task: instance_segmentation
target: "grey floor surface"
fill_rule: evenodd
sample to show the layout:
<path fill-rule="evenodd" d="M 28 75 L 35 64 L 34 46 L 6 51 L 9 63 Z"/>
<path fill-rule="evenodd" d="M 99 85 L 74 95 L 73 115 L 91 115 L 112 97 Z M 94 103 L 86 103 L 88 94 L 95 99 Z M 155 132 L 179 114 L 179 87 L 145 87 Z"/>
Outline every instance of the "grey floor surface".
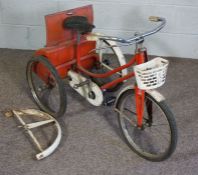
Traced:
<path fill-rule="evenodd" d="M 27 139 L 22 129 L 16 127 L 17 124 L 14 118 L 7 118 L 0 114 L 0 175 L 100 175 L 102 174 L 107 175 L 198 175 L 198 60 L 169 58 L 170 64 L 167 81 L 165 85 L 160 90 L 166 97 L 168 103 L 175 115 L 178 127 L 179 137 L 177 149 L 170 159 L 163 162 L 155 163 L 144 160 L 130 150 L 122 140 L 117 123 L 117 119 L 115 114 L 111 108 L 103 107 L 93 107 L 71 89 L 67 88 L 68 96 L 68 109 L 62 124 L 64 134 L 61 144 L 57 151 L 51 156 L 41 161 L 36 161 L 34 158 L 36 151 Z M 8 49 L 0 49 L 0 110 L 24 108 L 37 108 L 31 97 L 27 86 L 25 74 L 26 63 L 32 57 L 33 51 L 10 50 Z"/>

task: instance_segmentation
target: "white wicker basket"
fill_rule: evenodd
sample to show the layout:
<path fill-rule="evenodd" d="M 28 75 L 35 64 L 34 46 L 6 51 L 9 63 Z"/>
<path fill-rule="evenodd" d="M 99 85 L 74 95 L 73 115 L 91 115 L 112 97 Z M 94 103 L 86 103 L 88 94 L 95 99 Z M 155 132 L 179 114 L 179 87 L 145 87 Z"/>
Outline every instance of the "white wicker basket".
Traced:
<path fill-rule="evenodd" d="M 166 75 L 169 62 L 163 58 L 157 57 L 152 60 L 145 63 L 134 66 L 134 70 L 137 84 L 140 89 L 144 90 L 153 89 L 157 88 L 161 86 L 165 83 Z"/>

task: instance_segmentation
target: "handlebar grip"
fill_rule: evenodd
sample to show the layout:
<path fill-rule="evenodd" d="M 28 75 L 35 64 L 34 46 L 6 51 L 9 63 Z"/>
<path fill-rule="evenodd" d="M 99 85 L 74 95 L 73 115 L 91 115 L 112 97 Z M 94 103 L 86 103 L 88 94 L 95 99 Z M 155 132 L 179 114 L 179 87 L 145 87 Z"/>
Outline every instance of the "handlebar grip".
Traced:
<path fill-rule="evenodd" d="M 151 16 L 150 15 L 149 20 L 153 22 L 157 22 L 161 21 L 161 18 L 156 16 Z"/>

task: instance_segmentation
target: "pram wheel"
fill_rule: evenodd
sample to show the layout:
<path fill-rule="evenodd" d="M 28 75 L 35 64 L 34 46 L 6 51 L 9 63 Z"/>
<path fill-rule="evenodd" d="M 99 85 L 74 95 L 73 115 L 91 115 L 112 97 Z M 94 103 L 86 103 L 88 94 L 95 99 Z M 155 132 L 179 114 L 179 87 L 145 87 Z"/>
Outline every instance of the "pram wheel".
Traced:
<path fill-rule="evenodd" d="M 63 115 L 65 113 L 66 109 L 66 93 L 62 79 L 61 79 L 53 65 L 49 62 L 49 60 L 42 56 L 38 56 L 40 57 L 33 58 L 28 62 L 26 70 L 27 81 L 34 99 L 39 108 L 44 111 L 55 117 L 59 117 Z"/>

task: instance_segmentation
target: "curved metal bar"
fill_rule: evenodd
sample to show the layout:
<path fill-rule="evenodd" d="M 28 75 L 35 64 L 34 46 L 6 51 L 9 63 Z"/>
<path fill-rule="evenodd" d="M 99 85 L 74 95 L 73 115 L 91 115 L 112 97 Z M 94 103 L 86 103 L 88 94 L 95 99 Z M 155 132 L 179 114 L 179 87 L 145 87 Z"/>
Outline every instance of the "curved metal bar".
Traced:
<path fill-rule="evenodd" d="M 166 24 L 166 19 L 161 17 L 155 17 L 159 19 L 156 21 L 150 19 L 151 21 L 156 22 L 161 22 L 161 24 L 157 27 L 154 29 L 150 31 L 144 32 L 146 33 L 141 34 L 141 38 L 142 36 L 143 38 L 150 35 L 154 34 L 161 30 Z"/>
<path fill-rule="evenodd" d="M 121 48 L 119 47 L 124 47 L 132 45 L 138 42 L 139 42 L 143 41 L 142 37 L 141 39 L 134 41 L 133 41 L 129 43 L 124 43 L 117 45 L 117 44 L 104 47 L 100 47 L 95 49 L 92 49 L 89 53 L 99 50 L 104 50 L 105 49 L 118 47 Z M 108 41 L 114 41 L 112 40 L 105 40 Z M 102 40 L 104 40 L 103 38 Z"/>
<path fill-rule="evenodd" d="M 133 42 L 136 43 L 143 39 L 144 38 L 148 36 L 158 32 L 159 31 L 164 27 L 166 23 L 166 19 L 161 17 L 156 17 L 153 16 L 149 17 L 149 20 L 153 22 L 161 22 L 161 24 L 152 30 L 145 32 L 141 34 L 139 34 L 131 38 L 127 39 L 119 38 L 120 37 L 109 36 L 105 36 L 101 35 L 100 34 L 99 39 L 104 40 L 109 40 L 119 42 L 124 44 L 128 44 L 132 43 L 133 45 Z"/>
<path fill-rule="evenodd" d="M 46 157 L 47 157 L 53 153 L 59 145 L 61 140 L 62 134 L 61 128 L 58 122 L 54 119 L 55 124 L 56 126 L 57 132 L 57 136 L 53 143 L 54 144 L 51 144 L 48 148 L 37 154 L 36 155 L 37 160 L 40 160 Z"/>
<path fill-rule="evenodd" d="M 56 119 L 51 116 L 48 114 L 38 110 L 32 109 L 26 109 L 24 110 L 12 110 L 13 113 L 17 118 L 22 125 L 22 126 L 27 132 L 32 139 L 35 144 L 40 151 L 40 153 L 36 154 L 36 159 L 39 160 L 40 160 L 50 155 L 55 151 L 59 144 L 61 140 L 62 135 L 62 131 L 60 126 Z M 43 149 L 38 141 L 31 130 L 33 128 L 39 127 L 47 124 L 53 122 L 57 131 L 57 135 L 54 141 L 50 146 L 45 149 Z M 28 124 L 25 123 L 21 116 L 26 114 L 27 115 L 33 115 L 45 119 L 44 121 L 36 122 Z"/>

